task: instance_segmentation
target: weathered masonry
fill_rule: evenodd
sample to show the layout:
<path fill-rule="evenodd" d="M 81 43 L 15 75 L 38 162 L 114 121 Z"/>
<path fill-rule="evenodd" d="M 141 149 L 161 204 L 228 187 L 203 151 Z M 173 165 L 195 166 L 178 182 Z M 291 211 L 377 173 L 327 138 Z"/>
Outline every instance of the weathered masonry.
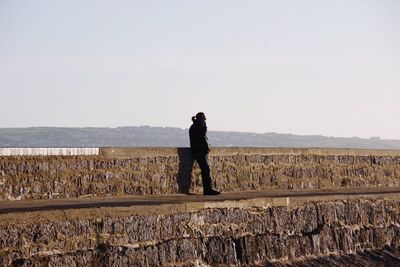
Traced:
<path fill-rule="evenodd" d="M 201 187 L 200 171 L 196 164 L 192 173 L 193 162 L 189 150 L 185 148 L 101 148 L 98 155 L 56 156 L 0 156 L 0 200 L 44 199 L 59 198 L 74 198 L 88 196 L 152 195 L 198 192 Z M 357 150 L 335 149 L 282 149 L 260 148 L 217 148 L 210 156 L 210 161 L 217 188 L 225 192 L 234 191 L 279 189 L 321 189 L 350 187 L 400 186 L 400 151 L 392 150 Z"/>
<path fill-rule="evenodd" d="M 240 148 L 214 148 L 210 160 L 216 188 L 224 192 L 221 196 L 211 197 L 178 193 L 201 193 L 200 169 L 193 162 L 188 148 L 112 148 L 88 149 L 58 148 L 54 150 L 9 150 L 0 157 L 0 266 L 263 266 L 290 266 L 341 265 L 356 266 L 370 264 L 392 266 L 400 266 L 400 151 L 394 150 Z"/>
<path fill-rule="evenodd" d="M 377 266 L 384 263 L 388 266 L 398 266 L 400 253 L 400 193 L 371 195 L 366 194 L 353 197 L 351 195 L 307 197 L 262 198 L 246 200 L 222 201 L 217 199 L 173 204 L 84 208 L 46 211 L 12 212 L 0 214 L 0 266 L 215 266 L 222 264 L 233 266 L 264 266 L 269 263 L 277 266 L 302 264 L 307 267 L 307 262 L 325 262 L 329 265 L 344 263 L 349 264 L 348 259 L 355 260 L 355 264 L 345 266 L 359 266 L 360 262 L 357 257 L 364 252 L 368 257 L 365 262 L 377 260 L 371 252 L 386 256 L 385 262 L 378 262 Z"/>

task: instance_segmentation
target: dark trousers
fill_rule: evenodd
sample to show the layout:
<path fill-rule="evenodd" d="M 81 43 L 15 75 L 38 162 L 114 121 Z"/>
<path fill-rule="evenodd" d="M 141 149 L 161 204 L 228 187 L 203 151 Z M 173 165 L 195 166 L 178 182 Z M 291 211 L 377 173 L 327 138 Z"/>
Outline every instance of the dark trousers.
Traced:
<path fill-rule="evenodd" d="M 211 179 L 210 168 L 208 162 L 208 154 L 206 153 L 196 152 L 192 154 L 195 161 L 199 164 L 201 171 L 202 182 L 204 190 L 206 191 L 211 189 Z"/>

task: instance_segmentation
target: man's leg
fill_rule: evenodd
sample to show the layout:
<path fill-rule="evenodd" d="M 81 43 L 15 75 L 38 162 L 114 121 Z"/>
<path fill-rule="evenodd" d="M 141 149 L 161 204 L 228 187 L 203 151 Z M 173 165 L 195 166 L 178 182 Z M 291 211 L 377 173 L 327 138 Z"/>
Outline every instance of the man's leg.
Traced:
<path fill-rule="evenodd" d="M 211 181 L 210 168 L 208 163 L 207 154 L 199 154 L 201 155 L 196 155 L 196 160 L 198 163 L 201 169 L 202 180 L 203 186 L 203 194 L 206 195 L 218 195 L 221 193 L 220 192 L 213 190 L 211 186 Z"/>
<path fill-rule="evenodd" d="M 211 180 L 210 169 L 209 165 L 207 161 L 207 155 L 205 154 L 200 154 L 196 155 L 196 160 L 198 163 L 201 169 L 202 184 L 203 184 L 204 191 L 208 191 L 211 190 Z"/>

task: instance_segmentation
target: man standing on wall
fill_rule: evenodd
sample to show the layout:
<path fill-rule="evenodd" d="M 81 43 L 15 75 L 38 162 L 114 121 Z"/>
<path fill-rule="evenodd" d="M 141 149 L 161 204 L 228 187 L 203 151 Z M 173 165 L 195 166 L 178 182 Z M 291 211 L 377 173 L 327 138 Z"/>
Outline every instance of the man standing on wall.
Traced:
<path fill-rule="evenodd" d="M 207 137 L 207 133 L 206 118 L 204 112 L 200 112 L 193 116 L 192 119 L 193 123 L 190 128 L 189 133 L 190 141 L 190 145 L 193 157 L 197 162 L 201 168 L 201 172 L 203 188 L 203 195 L 218 195 L 221 193 L 212 189 L 211 185 L 211 181 L 210 168 L 208 162 L 208 154 L 210 150 Z"/>

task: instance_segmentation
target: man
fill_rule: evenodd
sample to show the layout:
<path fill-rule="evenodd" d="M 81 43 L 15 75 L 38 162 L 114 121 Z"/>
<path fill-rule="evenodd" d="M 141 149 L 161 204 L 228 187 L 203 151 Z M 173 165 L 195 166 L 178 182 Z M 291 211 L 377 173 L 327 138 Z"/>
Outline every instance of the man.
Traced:
<path fill-rule="evenodd" d="M 210 168 L 208 162 L 208 154 L 210 150 L 207 137 L 207 133 L 206 118 L 204 112 L 200 112 L 193 116 L 192 119 L 193 123 L 190 128 L 189 133 L 190 141 L 190 145 L 193 157 L 197 162 L 201 168 L 201 172 L 203 187 L 203 195 L 218 195 L 221 193 L 212 189 L 211 185 L 211 181 Z"/>

